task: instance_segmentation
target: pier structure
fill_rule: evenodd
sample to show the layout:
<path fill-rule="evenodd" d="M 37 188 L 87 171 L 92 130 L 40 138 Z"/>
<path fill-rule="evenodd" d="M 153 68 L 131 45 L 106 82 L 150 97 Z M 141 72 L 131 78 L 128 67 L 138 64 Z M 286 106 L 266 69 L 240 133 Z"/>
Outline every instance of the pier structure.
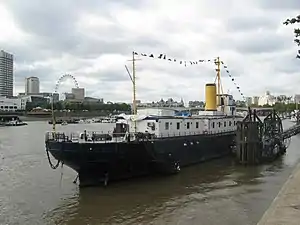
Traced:
<path fill-rule="evenodd" d="M 243 121 L 237 123 L 236 144 L 236 158 L 239 163 L 244 164 L 250 164 L 252 165 L 274 160 L 285 153 L 291 137 L 299 133 L 300 133 L 300 125 L 299 123 L 285 130 L 283 128 L 281 119 L 278 115 L 274 110 L 265 118 L 263 123 L 256 114 L 256 111 L 249 108 L 248 114 Z"/>

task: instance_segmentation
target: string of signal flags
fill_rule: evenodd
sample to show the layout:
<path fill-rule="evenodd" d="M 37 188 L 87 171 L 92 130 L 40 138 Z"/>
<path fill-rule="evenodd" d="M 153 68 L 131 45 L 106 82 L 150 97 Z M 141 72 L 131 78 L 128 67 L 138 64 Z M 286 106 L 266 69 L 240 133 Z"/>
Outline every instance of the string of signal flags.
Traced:
<path fill-rule="evenodd" d="M 164 60 L 175 63 L 178 63 L 186 67 L 188 66 L 192 66 L 204 63 L 216 63 L 216 59 L 209 59 L 191 60 L 190 61 L 184 60 L 180 60 L 172 58 L 167 57 L 167 55 L 165 54 L 160 54 L 157 56 L 154 54 L 147 54 L 143 53 L 133 52 L 134 55 L 151 58 L 155 59 Z M 220 61 L 221 64 L 229 77 L 234 84 L 237 90 L 240 94 L 244 101 L 245 99 L 245 97 L 243 93 L 241 92 L 240 87 L 236 82 L 235 78 L 234 78 L 228 69 L 227 65 L 225 65 L 223 61 Z"/>

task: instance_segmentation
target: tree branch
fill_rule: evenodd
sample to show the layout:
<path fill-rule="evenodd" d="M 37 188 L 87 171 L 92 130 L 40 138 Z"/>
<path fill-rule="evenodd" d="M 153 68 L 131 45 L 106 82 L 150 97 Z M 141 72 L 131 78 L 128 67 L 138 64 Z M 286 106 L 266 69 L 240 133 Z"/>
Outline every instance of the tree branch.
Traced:
<path fill-rule="evenodd" d="M 293 24 L 298 23 L 300 23 L 300 15 L 298 15 L 298 16 L 294 18 L 288 19 L 284 22 L 282 23 L 285 25 Z M 294 41 L 299 47 L 300 45 L 300 28 L 295 28 L 294 30 L 294 34 L 295 38 Z M 297 54 L 296 58 L 300 59 L 300 50 L 298 50 L 298 54 Z"/>

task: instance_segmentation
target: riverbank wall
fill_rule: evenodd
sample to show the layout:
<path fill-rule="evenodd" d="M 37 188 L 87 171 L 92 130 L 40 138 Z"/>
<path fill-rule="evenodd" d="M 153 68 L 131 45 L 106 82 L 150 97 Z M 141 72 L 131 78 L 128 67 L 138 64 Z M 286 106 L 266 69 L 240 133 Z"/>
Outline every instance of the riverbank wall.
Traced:
<path fill-rule="evenodd" d="M 300 162 L 294 170 L 282 188 L 260 220 L 257 225 L 300 225 Z"/>

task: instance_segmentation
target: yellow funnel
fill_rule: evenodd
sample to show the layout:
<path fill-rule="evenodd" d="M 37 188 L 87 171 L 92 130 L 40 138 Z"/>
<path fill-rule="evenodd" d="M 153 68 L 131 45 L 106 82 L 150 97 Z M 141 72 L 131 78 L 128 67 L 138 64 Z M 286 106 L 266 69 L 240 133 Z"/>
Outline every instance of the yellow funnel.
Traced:
<path fill-rule="evenodd" d="M 216 97 L 216 84 L 214 83 L 209 83 L 211 84 L 206 84 L 205 91 L 205 97 L 206 101 L 205 108 L 206 111 L 215 111 L 217 110 Z"/>

